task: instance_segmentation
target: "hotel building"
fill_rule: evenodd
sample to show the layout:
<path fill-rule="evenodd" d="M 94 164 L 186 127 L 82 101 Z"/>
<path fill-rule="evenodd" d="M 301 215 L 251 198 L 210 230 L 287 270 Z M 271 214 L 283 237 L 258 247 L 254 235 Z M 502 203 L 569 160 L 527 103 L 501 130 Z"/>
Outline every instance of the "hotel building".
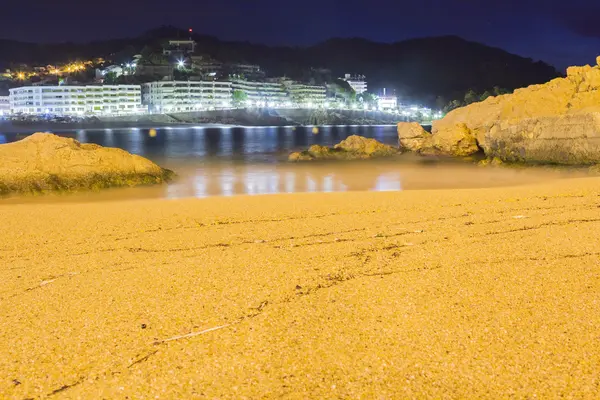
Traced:
<path fill-rule="evenodd" d="M 147 106 L 151 113 L 178 112 L 194 111 L 205 109 L 217 109 L 230 108 L 232 100 L 232 83 L 219 81 L 158 81 L 145 84 L 142 87 L 142 103 Z"/>
<path fill-rule="evenodd" d="M 368 90 L 367 85 L 367 83 L 364 75 L 357 75 L 353 76 L 350 74 L 345 74 L 345 78 L 341 78 L 345 81 L 350 85 L 357 95 L 365 92 Z"/>
<path fill-rule="evenodd" d="M 296 83 L 292 83 L 287 86 L 292 101 L 295 105 L 303 107 L 320 107 L 324 105 L 326 101 L 326 86 L 308 85 Z"/>
<path fill-rule="evenodd" d="M 12 113 L 35 114 L 48 114 L 64 116 L 71 115 L 122 115 L 143 113 L 147 110 L 141 105 L 141 87 L 137 85 L 90 85 L 86 86 L 31 86 L 15 88 L 9 90 L 10 109 Z"/>
<path fill-rule="evenodd" d="M 9 96 L 0 96 L 0 116 L 8 115 L 10 112 L 10 101 Z"/>
<path fill-rule="evenodd" d="M 396 96 L 382 96 L 378 98 L 378 106 L 380 109 L 385 111 L 390 110 L 397 110 L 398 108 L 398 100 Z"/>
<path fill-rule="evenodd" d="M 290 101 L 285 86 L 279 82 L 264 82 L 250 81 L 238 79 L 233 79 L 231 83 L 233 91 L 239 90 L 247 95 L 247 101 L 250 105 L 269 106 L 276 106 L 284 104 Z"/>

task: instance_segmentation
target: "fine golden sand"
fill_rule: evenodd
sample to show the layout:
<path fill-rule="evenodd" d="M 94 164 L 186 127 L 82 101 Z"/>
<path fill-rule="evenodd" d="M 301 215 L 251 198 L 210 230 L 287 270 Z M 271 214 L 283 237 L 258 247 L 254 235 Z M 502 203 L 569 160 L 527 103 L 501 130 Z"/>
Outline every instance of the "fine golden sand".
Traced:
<path fill-rule="evenodd" d="M 161 200 L 91 203 L 0 205 L 0 275 L 0 398 L 131 398 L 384 398 L 600 398 L 600 178 L 586 178 L 515 188 L 377 193 L 296 194 L 173 201 Z"/>

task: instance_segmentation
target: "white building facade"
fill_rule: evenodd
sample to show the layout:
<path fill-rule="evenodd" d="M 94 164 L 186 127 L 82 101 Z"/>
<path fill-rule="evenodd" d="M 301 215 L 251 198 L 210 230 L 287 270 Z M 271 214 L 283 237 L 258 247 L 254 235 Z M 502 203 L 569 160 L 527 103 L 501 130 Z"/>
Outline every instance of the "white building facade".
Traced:
<path fill-rule="evenodd" d="M 124 115 L 145 113 L 146 111 L 141 102 L 141 87 L 137 85 L 89 85 L 87 86 L 30 86 L 10 89 L 9 99 L 11 112 L 17 114 L 47 114 L 65 116 L 88 115 Z"/>
<path fill-rule="evenodd" d="M 196 111 L 210 109 L 225 109 L 231 107 L 232 97 L 232 83 L 219 81 L 159 81 L 148 83 L 143 85 L 142 92 L 142 103 L 148 107 L 150 113 L 179 112 Z"/>
<path fill-rule="evenodd" d="M 232 80 L 232 87 L 233 91 L 240 91 L 246 94 L 247 98 L 247 104 L 251 106 L 263 106 L 276 107 L 284 105 L 290 102 L 290 99 L 284 85 L 278 82 L 261 82 L 236 79 Z"/>
<path fill-rule="evenodd" d="M 326 102 L 326 86 L 308 85 L 296 83 L 293 83 L 288 86 L 288 90 L 292 101 L 297 106 L 310 108 L 315 107 L 322 107 Z"/>
<path fill-rule="evenodd" d="M 3 116 L 8 115 L 10 112 L 10 100 L 9 96 L 0 96 L 0 117 Z"/>
<path fill-rule="evenodd" d="M 378 108 L 385 111 L 397 110 L 398 108 L 398 101 L 397 96 L 382 96 L 377 99 L 378 103 Z"/>
<path fill-rule="evenodd" d="M 366 92 L 368 88 L 366 79 L 364 75 L 357 75 L 345 74 L 344 81 L 348 82 L 348 83 L 356 93 L 357 95 Z"/>

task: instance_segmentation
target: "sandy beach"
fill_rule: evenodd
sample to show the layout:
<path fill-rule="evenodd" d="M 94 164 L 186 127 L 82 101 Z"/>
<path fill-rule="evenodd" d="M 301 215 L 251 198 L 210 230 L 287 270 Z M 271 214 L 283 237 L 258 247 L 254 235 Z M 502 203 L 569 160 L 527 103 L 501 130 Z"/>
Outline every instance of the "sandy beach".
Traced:
<path fill-rule="evenodd" d="M 506 188 L 389 192 L 317 193 L 180 200 L 143 200 L 91 203 L 0 204 L 0 316 L 0 398 L 104 398 L 108 399 L 167 398 L 382 398 L 598 398 L 600 391 L 600 178 L 585 178 Z"/>

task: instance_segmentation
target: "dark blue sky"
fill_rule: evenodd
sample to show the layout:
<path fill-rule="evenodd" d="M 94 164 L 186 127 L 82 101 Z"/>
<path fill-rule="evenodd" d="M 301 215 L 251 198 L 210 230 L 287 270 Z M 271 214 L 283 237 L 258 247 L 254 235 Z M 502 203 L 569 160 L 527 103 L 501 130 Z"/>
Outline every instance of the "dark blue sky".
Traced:
<path fill-rule="evenodd" d="M 0 8 L 0 38 L 5 38 L 44 42 L 53 41 L 81 41 L 137 35 L 148 29 L 167 24 L 183 27 L 193 27 L 195 32 L 211 34 L 226 40 L 244 40 L 269 44 L 308 45 L 333 37 L 363 37 L 378 41 L 390 42 L 417 37 L 455 34 L 468 39 L 499 47 L 520 55 L 543 60 L 562 68 L 568 65 L 592 63 L 600 52 L 600 0 L 402 0 L 309 0 L 297 1 L 275 0 L 108 0 L 99 1 L 73 0 L 31 0 L 26 3 L 11 1 Z"/>

